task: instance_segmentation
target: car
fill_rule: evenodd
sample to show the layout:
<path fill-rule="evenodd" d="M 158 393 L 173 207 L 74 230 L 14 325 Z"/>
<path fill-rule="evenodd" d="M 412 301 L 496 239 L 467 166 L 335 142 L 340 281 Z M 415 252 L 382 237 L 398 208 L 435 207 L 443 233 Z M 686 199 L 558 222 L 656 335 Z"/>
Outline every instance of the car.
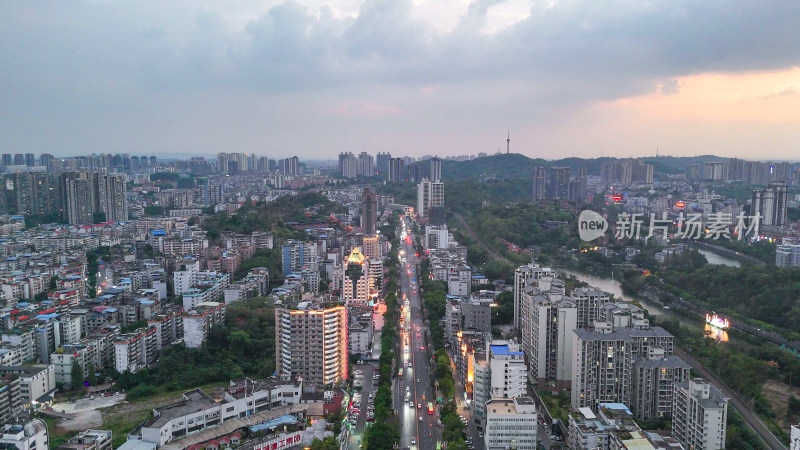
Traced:
<path fill-rule="evenodd" d="M 420 383 L 420 379 L 418 377 L 416 380 L 417 383 Z"/>
<path fill-rule="evenodd" d="M 478 433 L 479 438 L 483 438 L 483 433 L 481 432 Z"/>
<path fill-rule="evenodd" d="M 416 444 L 416 440 L 415 437 L 412 437 L 411 440 L 411 444 L 414 445 Z"/>
<path fill-rule="evenodd" d="M 421 409 L 421 403 L 418 403 L 417 406 L 418 409 Z"/>
<path fill-rule="evenodd" d="M 419 418 L 419 422 L 423 422 L 423 416 L 420 415 Z"/>

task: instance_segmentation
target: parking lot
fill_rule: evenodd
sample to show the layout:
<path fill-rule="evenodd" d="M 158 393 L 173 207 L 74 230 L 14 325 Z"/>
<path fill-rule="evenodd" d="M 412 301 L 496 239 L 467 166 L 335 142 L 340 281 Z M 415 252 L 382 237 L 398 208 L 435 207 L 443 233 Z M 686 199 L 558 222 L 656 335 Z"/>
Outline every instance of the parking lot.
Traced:
<path fill-rule="evenodd" d="M 376 394 L 378 383 L 378 376 L 375 368 L 377 363 L 368 363 L 354 366 L 353 370 L 354 376 L 354 385 L 362 390 L 354 392 L 349 420 L 355 427 L 355 431 L 358 435 L 363 432 L 366 424 L 375 420 L 374 409 L 374 398 Z"/>

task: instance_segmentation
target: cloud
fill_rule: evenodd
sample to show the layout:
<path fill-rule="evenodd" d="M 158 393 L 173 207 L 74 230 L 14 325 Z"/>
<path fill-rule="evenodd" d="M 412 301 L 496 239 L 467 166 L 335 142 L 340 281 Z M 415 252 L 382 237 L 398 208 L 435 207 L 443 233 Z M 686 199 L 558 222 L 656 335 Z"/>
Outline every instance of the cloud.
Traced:
<path fill-rule="evenodd" d="M 646 2 L 635 0 L 572 0 L 532 2 L 525 14 L 503 19 L 502 26 L 487 33 L 487 17 L 497 10 L 517 11 L 520 5 L 512 0 L 420 0 L 274 1 L 174 0 L 39 2 L 8 0 L 0 17 L 0 87 L 6 96 L 0 107 L 0 131 L 8 148 L 72 153 L 106 145 L 125 151 L 143 145 L 180 145 L 180 135 L 193 127 L 162 131 L 167 137 L 141 136 L 140 130 L 176 116 L 195 117 L 202 110 L 205 125 L 249 114 L 284 117 L 289 103 L 297 122 L 330 104 L 353 101 L 367 112 L 380 113 L 383 104 L 419 119 L 404 126 L 424 126 L 432 120 L 502 129 L 523 127 L 542 118 L 566 117 L 588 104 L 654 93 L 678 94 L 680 77 L 711 72 L 783 71 L 800 61 L 799 3 L 793 0 L 775 1 L 767 8 L 755 1 L 673 0 Z M 263 138 L 257 130 L 241 129 L 241 145 L 257 148 Z M 407 94 L 424 93 L 436 85 L 436 96 Z M 288 119 L 281 131 L 292 132 Z"/>
<path fill-rule="evenodd" d="M 680 93 L 680 84 L 677 79 L 673 79 L 664 82 L 660 85 L 659 90 L 661 94 L 666 95 L 674 95 Z"/>
<path fill-rule="evenodd" d="M 783 97 L 791 97 L 796 96 L 800 93 L 793 87 L 789 87 L 782 90 L 759 98 L 764 99 L 771 99 Z"/>

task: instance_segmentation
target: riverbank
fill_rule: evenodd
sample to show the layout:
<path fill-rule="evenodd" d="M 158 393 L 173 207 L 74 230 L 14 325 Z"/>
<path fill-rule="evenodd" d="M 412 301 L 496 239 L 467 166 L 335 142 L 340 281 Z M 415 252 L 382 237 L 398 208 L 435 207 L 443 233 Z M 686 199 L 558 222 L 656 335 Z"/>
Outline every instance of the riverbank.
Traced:
<path fill-rule="evenodd" d="M 715 253 L 720 256 L 725 256 L 744 263 L 759 265 L 766 265 L 766 263 L 754 257 L 727 248 L 701 241 L 692 241 L 692 245 L 697 248 L 702 248 Z M 729 263 L 724 265 L 730 265 Z"/>
<path fill-rule="evenodd" d="M 623 291 L 621 281 L 611 278 L 606 278 L 586 274 L 566 269 L 558 269 L 558 271 L 588 284 L 598 289 L 613 295 L 617 299 L 638 304 L 643 308 L 657 321 L 668 318 L 675 319 L 683 326 L 700 331 L 701 335 L 709 336 L 710 327 L 706 325 L 702 315 L 695 309 L 685 309 L 673 302 L 671 309 L 665 309 L 660 301 L 656 290 L 647 291 L 648 295 L 633 295 L 627 294 Z M 770 419 L 761 419 L 741 396 L 715 375 L 713 381 L 726 391 L 731 393 L 730 397 L 737 400 L 730 403 L 740 412 L 742 417 L 747 424 L 769 448 L 787 448 L 779 443 L 784 436 L 776 437 L 772 429 L 784 431 L 775 421 L 774 417 Z M 685 361 L 690 364 L 697 373 L 703 375 L 715 372 L 704 365 L 700 360 L 707 356 L 702 353 L 695 355 L 688 352 L 692 349 L 688 347 L 679 353 Z M 717 343 L 728 342 L 728 333 L 721 331 L 716 337 Z M 774 402 L 770 402 L 772 410 L 778 407 Z M 719 349 L 728 348 L 728 352 L 735 351 L 729 347 L 719 347 Z M 772 428 L 765 424 L 765 420 L 769 421 Z M 737 348 L 743 340 L 737 340 Z M 680 351 L 676 344 L 676 352 Z M 764 413 L 763 408 L 759 412 Z"/>

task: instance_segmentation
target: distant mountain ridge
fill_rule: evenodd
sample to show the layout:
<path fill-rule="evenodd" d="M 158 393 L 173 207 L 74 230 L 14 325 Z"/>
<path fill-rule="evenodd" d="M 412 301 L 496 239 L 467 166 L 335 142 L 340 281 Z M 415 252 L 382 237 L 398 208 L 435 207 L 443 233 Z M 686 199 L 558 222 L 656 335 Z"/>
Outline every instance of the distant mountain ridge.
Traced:
<path fill-rule="evenodd" d="M 569 167 L 573 174 L 577 174 L 579 168 L 586 168 L 588 175 L 599 175 L 603 163 L 627 159 L 621 158 L 604 157 L 588 159 L 573 157 L 554 160 L 546 160 L 539 158 L 530 158 L 521 154 L 498 154 L 466 161 L 442 160 L 442 176 L 444 180 L 449 179 L 453 180 L 471 178 L 485 179 L 490 178 L 531 178 L 534 166 L 553 167 Z M 656 173 L 678 174 L 687 172 L 690 165 L 716 161 L 723 161 L 727 158 L 710 155 L 703 155 L 692 157 L 643 157 L 646 162 L 653 165 Z M 429 160 L 414 162 L 414 165 L 428 166 Z"/>

